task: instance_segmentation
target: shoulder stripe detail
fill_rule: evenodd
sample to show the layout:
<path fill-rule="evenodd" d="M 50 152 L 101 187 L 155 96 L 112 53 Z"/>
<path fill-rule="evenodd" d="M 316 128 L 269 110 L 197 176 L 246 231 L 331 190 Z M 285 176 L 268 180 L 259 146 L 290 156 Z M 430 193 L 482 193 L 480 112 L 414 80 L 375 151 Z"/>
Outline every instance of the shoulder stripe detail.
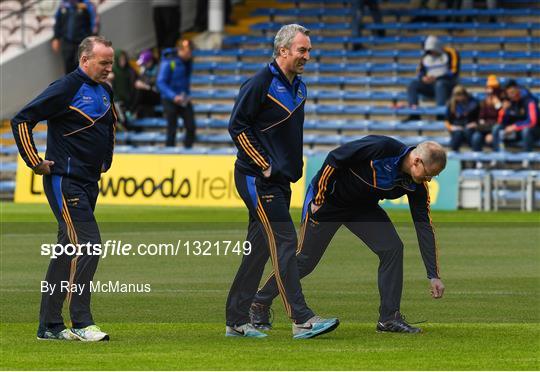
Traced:
<path fill-rule="evenodd" d="M 291 111 L 283 104 L 276 98 L 271 95 L 268 92 L 267 97 L 268 97 L 273 101 L 276 103 L 286 111 L 287 111 L 287 113 L 291 114 Z"/>
<path fill-rule="evenodd" d="M 76 111 L 80 114 L 86 118 L 93 124 L 95 121 L 88 115 L 81 110 L 75 107 L 70 105 L 69 108 L 72 110 Z"/>
<path fill-rule="evenodd" d="M 281 120 L 263 129 L 261 129 L 261 132 L 264 132 L 280 124 L 290 118 L 295 111 L 300 107 L 302 106 L 302 105 L 305 101 L 305 99 L 301 101 L 301 103 L 297 106 L 296 106 L 292 112 L 290 112 L 288 116 Z"/>

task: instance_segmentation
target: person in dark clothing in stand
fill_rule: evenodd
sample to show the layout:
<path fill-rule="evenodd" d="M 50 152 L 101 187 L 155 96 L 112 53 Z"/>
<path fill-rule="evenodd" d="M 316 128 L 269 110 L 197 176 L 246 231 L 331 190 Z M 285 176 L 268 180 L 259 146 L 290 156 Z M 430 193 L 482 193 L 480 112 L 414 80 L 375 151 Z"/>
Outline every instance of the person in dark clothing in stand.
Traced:
<path fill-rule="evenodd" d="M 66 74 L 76 69 L 79 63 L 77 54 L 79 45 L 83 39 L 91 35 L 99 33 L 99 24 L 95 6 L 90 0 L 63 0 L 58 9 L 55 16 L 54 34 L 51 46 L 55 53 L 61 52 L 64 65 L 64 70 Z"/>
<path fill-rule="evenodd" d="M 458 152 L 464 141 L 475 151 L 481 151 L 482 143 L 482 137 L 475 133 L 478 133 L 479 102 L 472 96 L 468 92 L 463 86 L 457 84 L 454 88 L 450 99 L 447 106 L 447 111 L 445 124 L 450 134 L 450 146 L 453 151 Z"/>
<path fill-rule="evenodd" d="M 420 333 L 420 329 L 407 323 L 400 311 L 403 280 L 403 244 L 386 212 L 378 204 L 380 200 L 397 198 L 407 195 L 421 253 L 430 283 L 432 298 L 442 298 L 444 291 L 444 286 L 440 278 L 437 246 L 430 214 L 430 200 L 428 183 L 446 167 L 446 153 L 438 143 L 428 141 L 411 148 L 391 137 L 370 135 L 358 140 L 347 143 L 330 152 L 319 171 L 308 187 L 302 213 L 302 225 L 297 252 L 297 259 L 300 276 L 304 277 L 314 270 L 338 229 L 343 225 L 359 238 L 379 257 L 378 284 L 380 296 L 379 319 L 375 330 L 382 332 Z M 273 272 L 261 289 L 257 292 L 251 307 L 251 322 L 256 326 L 270 328 L 270 305 L 279 292 Z"/>
<path fill-rule="evenodd" d="M 101 245 L 101 239 L 94 212 L 99 192 L 98 180 L 111 167 L 114 147 L 117 116 L 115 111 L 112 91 L 106 81 L 112 70 L 114 53 L 111 42 L 99 36 L 91 36 L 83 40 L 79 47 L 79 68 L 54 82 L 19 112 L 11 121 L 12 129 L 21 157 L 34 173 L 43 176 L 44 191 L 50 206 L 58 222 L 58 243 L 66 251 L 51 259 L 45 280 L 48 289 L 42 291 L 39 326 L 37 336 L 39 340 L 100 341 L 109 340 L 109 336 L 95 325 L 90 308 L 91 291 L 90 286 L 100 258 L 99 252 L 88 248 L 81 249 L 77 252 L 68 253 L 68 245 L 75 247 L 79 245 L 93 247 Z M 38 153 L 33 140 L 32 130 L 37 123 L 47 119 L 47 148 L 44 160 Z M 66 328 L 62 315 L 64 299 L 69 309 L 72 328 Z M 75 291 L 73 285 L 80 289 Z"/>
<path fill-rule="evenodd" d="M 157 82 L 157 86 L 161 96 L 164 112 L 167 122 L 167 129 L 166 146 L 173 147 L 176 145 L 177 122 L 179 114 L 182 118 L 185 131 L 184 140 L 184 147 L 188 149 L 192 147 L 195 140 L 195 135 L 196 127 L 193 108 L 190 95 L 190 83 L 192 68 L 192 51 L 193 47 L 191 42 L 187 40 L 183 40 L 176 49 L 168 49 L 163 52 L 158 74 Z"/>

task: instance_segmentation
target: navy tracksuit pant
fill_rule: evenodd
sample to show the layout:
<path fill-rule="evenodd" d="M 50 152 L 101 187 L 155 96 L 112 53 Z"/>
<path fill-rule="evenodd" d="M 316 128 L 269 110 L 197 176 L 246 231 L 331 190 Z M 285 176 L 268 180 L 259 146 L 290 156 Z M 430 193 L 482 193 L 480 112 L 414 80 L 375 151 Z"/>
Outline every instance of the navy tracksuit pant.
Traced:
<path fill-rule="evenodd" d="M 299 273 L 302 278 L 312 272 L 320 260 L 333 237 L 339 228 L 343 225 L 359 238 L 379 257 L 378 280 L 378 285 L 380 296 L 380 320 L 385 321 L 392 318 L 395 312 L 400 308 L 403 280 L 403 244 L 386 212 L 377 204 L 366 206 L 364 208 L 352 207 L 345 208 L 333 206 L 330 201 L 325 202 L 313 215 L 311 211 L 312 190 L 310 185 L 305 199 L 302 216 L 302 224 L 297 255 Z M 277 294 L 276 281 L 273 274 L 257 293 L 253 301 L 262 304 L 271 305 L 273 299 Z"/>
<path fill-rule="evenodd" d="M 247 176 L 235 169 L 235 183 L 238 191 L 249 211 L 249 222 L 247 240 L 251 242 L 251 254 L 243 256 L 242 261 L 230 290 L 226 305 L 226 325 L 235 326 L 250 322 L 249 309 L 260 282 L 266 262 L 270 256 L 275 273 L 274 280 L 275 296 L 280 295 L 284 304 L 288 316 L 297 323 L 303 323 L 310 319 L 314 314 L 307 306 L 301 288 L 296 255 L 297 241 L 296 231 L 289 212 L 291 193 L 290 184 L 277 184 L 260 177 Z"/>
<path fill-rule="evenodd" d="M 51 259 L 45 279 L 51 285 L 56 285 L 54 292 L 48 291 L 42 293 L 40 313 L 40 330 L 47 328 L 55 332 L 59 331 L 65 328 L 62 316 L 63 301 L 67 300 L 73 328 L 83 328 L 94 323 L 90 309 L 90 283 L 96 271 L 100 255 L 89 255 L 85 248 L 82 255 L 72 255 L 64 254 Z M 71 178 L 53 175 L 43 177 L 45 195 L 58 222 L 58 243 L 64 246 L 68 244 L 101 244 L 100 233 L 94 215 L 94 211 L 99 190 L 97 182 L 88 183 Z M 84 285 L 84 290 L 80 293 L 61 289 L 62 282 L 71 284 Z"/>

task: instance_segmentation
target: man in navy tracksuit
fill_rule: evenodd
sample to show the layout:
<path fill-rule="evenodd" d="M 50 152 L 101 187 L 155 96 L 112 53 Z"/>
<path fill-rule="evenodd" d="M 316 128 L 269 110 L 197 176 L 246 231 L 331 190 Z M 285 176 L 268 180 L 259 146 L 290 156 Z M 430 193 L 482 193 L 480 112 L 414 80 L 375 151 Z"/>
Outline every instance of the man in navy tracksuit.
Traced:
<path fill-rule="evenodd" d="M 83 39 L 93 34 L 97 34 L 99 26 L 95 6 L 90 0 L 63 0 L 60 5 L 55 15 L 54 36 L 51 45 L 54 52 L 59 52 L 61 49 L 65 72 L 66 74 L 75 70 L 78 66 L 78 46 Z"/>
<path fill-rule="evenodd" d="M 444 286 L 439 277 L 438 254 L 430 213 L 430 201 L 427 183 L 445 168 L 446 156 L 443 148 L 435 142 L 424 142 L 415 147 L 409 147 L 391 137 L 370 135 L 342 146 L 330 152 L 320 170 L 308 188 L 302 214 L 303 221 L 297 254 L 300 276 L 304 277 L 313 271 L 336 232 L 343 225 L 358 237 L 379 257 L 378 282 L 380 297 L 380 314 L 377 331 L 417 333 L 421 330 L 406 323 L 400 313 L 400 306 L 403 277 L 403 244 L 386 212 L 377 203 L 384 199 L 395 199 L 407 195 L 420 247 L 421 254 L 431 283 L 431 291 L 434 298 L 442 298 Z M 269 327 L 268 309 L 277 293 L 276 280 L 272 275 L 255 297 L 254 304 L 262 311 L 252 315 L 252 323 Z"/>
<path fill-rule="evenodd" d="M 177 124 L 178 116 L 182 117 L 185 131 L 184 140 L 184 148 L 191 148 L 195 140 L 195 135 L 196 127 L 193 108 L 190 97 L 190 81 L 192 69 L 192 43 L 184 39 L 176 49 L 167 49 L 163 51 L 156 84 L 161 96 L 164 112 L 167 122 L 167 129 L 166 146 L 174 147 L 176 143 Z"/>
<path fill-rule="evenodd" d="M 297 245 L 296 231 L 289 212 L 291 194 L 290 183 L 295 182 L 301 177 L 303 164 L 303 136 L 304 106 L 306 98 L 306 86 L 297 75 L 303 72 L 311 47 L 308 30 L 299 25 L 284 25 L 276 35 L 274 42 L 274 60 L 241 86 L 229 123 L 229 131 L 238 149 L 238 156 L 235 166 L 235 181 L 237 189 L 249 211 L 249 223 L 247 239 L 252 245 L 251 255 L 244 255 L 228 296 L 226 307 L 226 336 L 265 337 L 265 333 L 260 332 L 250 324 L 250 307 L 266 263 L 270 256 L 276 276 L 276 283 L 288 316 L 293 320 L 293 337 L 298 338 L 309 338 L 334 330 L 339 323 L 337 319 L 323 319 L 315 315 L 307 306 L 302 293 L 295 253 Z"/>
<path fill-rule="evenodd" d="M 105 82 L 111 70 L 114 56 L 112 44 L 102 37 L 92 36 L 83 40 L 79 47 L 79 67 L 73 72 L 54 82 L 42 93 L 23 108 L 11 121 L 12 129 L 21 156 L 29 167 L 37 174 L 43 175 L 44 190 L 51 208 L 59 224 L 58 243 L 64 246 L 90 243 L 101 244 L 100 232 L 93 214 L 99 190 L 98 183 L 101 174 L 111 167 L 117 116 L 114 109 L 112 89 Z M 83 248 L 80 255 L 63 254 L 51 260 L 45 279 L 50 288 L 42 294 L 38 339 L 52 339 L 93 341 L 108 340 L 109 336 L 95 325 L 90 310 L 90 283 L 96 270 L 99 256 Z M 32 130 L 37 123 L 47 119 L 47 148 L 44 160 L 39 155 L 33 141 Z M 72 324 L 71 330 L 65 327 L 61 312 L 64 300 L 68 303 Z M 71 290 L 73 283 L 84 290 L 76 292 Z"/>

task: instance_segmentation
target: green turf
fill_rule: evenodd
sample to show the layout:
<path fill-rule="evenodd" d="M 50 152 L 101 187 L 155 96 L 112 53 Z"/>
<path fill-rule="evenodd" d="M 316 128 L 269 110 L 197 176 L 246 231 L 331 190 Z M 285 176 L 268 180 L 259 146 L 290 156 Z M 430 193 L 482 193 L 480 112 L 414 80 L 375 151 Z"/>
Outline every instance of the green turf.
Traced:
<path fill-rule="evenodd" d="M 101 260 L 95 280 L 152 284 L 151 293 L 97 293 L 93 295 L 94 318 L 112 337 L 111 343 L 93 344 L 36 341 L 35 334 L 39 304 L 39 283 L 43 278 L 49 258 L 39 256 L 39 244 L 54 242 L 56 229 L 49 207 L 42 205 L 18 205 L 3 202 L 0 206 L 2 215 L 0 289 L 0 369 L 132 369 L 325 370 L 366 369 L 483 370 L 540 369 L 540 238 L 539 213 L 433 212 L 441 254 L 442 277 L 447 287 L 445 298 L 433 301 L 428 294 L 428 284 L 417 246 L 416 237 L 407 212 L 390 213 L 405 244 L 405 281 L 402 310 L 411 321 L 427 320 L 422 335 L 383 335 L 373 332 L 377 316 L 376 257 L 346 229 L 338 233 L 317 270 L 303 281 L 304 292 L 311 307 L 322 315 L 338 315 L 343 323 L 335 332 L 313 340 L 292 340 L 289 323 L 279 302 L 274 305 L 276 329 L 265 340 L 225 339 L 224 334 L 224 304 L 229 286 L 240 260 L 238 256 L 148 256 L 108 257 Z M 246 214 L 243 209 L 128 207 L 98 206 L 97 215 L 104 240 L 113 239 L 129 242 L 173 242 L 177 240 L 240 240 L 244 238 Z M 298 220 L 299 210 L 293 210 L 294 219 Z"/>

